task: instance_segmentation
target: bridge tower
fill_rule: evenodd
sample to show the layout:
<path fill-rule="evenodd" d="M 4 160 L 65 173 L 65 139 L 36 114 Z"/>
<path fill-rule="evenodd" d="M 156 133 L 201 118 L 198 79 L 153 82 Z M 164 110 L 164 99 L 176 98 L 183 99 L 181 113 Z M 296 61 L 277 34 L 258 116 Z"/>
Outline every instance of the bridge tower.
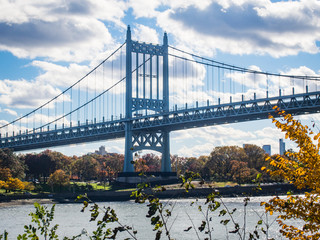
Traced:
<path fill-rule="evenodd" d="M 123 172 L 126 173 L 134 172 L 133 157 L 135 152 L 146 149 L 154 150 L 162 153 L 161 172 L 171 172 L 170 149 L 169 130 L 163 130 L 151 131 L 147 129 L 143 130 L 135 130 L 134 123 L 135 119 L 140 118 L 147 114 L 158 113 L 165 114 L 169 112 L 169 83 L 168 60 L 168 42 L 167 33 L 164 33 L 163 41 L 163 45 L 156 45 L 137 42 L 132 40 L 130 26 L 127 27 L 126 47 L 126 92 L 125 135 L 125 156 Z"/>

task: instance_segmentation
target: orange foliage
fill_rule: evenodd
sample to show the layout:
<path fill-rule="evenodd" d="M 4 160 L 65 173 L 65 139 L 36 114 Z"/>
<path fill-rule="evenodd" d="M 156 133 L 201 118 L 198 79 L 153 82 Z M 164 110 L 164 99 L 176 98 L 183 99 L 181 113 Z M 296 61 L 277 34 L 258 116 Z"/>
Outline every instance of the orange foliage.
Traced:
<path fill-rule="evenodd" d="M 281 176 L 289 182 L 293 184 L 299 189 L 308 189 L 304 196 L 293 196 L 289 194 L 286 198 L 282 199 L 278 197 L 274 197 L 267 203 L 261 203 L 269 213 L 278 212 L 278 224 L 282 227 L 280 231 L 282 235 L 290 239 L 320 239 L 320 234 L 318 231 L 320 228 L 320 170 L 320 157 L 319 153 L 320 141 L 320 133 L 315 135 L 309 127 L 303 125 L 288 114 L 276 107 L 276 111 L 281 120 L 278 120 L 271 116 L 270 117 L 275 125 L 285 133 L 285 137 L 295 142 L 299 148 L 299 152 L 287 152 L 285 157 L 278 155 L 274 158 L 269 157 L 265 158 L 274 169 L 261 168 L 273 176 Z M 299 219 L 304 221 L 302 227 L 285 224 L 287 219 Z"/>

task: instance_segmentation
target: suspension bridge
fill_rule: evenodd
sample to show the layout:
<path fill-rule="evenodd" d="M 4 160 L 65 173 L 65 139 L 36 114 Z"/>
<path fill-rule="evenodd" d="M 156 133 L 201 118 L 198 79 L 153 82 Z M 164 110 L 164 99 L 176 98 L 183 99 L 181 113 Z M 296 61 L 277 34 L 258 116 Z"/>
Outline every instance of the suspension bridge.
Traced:
<path fill-rule="evenodd" d="M 319 76 L 303 76 L 264 72 L 257 70 L 235 66 L 193 54 L 168 45 L 168 36 L 164 34 L 162 45 L 147 44 L 132 40 L 130 27 L 128 25 L 126 41 L 118 48 L 87 74 L 56 96 L 37 108 L 14 120 L 8 122 L 0 127 L 0 148 L 9 148 L 15 151 L 20 151 L 119 138 L 125 138 L 125 158 L 123 172 L 128 173 L 134 172 L 133 159 L 133 154 L 137 151 L 148 149 L 160 152 L 162 156 L 161 165 L 161 172 L 171 172 L 170 153 L 170 132 L 178 130 L 231 123 L 266 119 L 276 105 L 287 112 L 295 115 L 316 113 L 320 111 L 320 91 L 318 91 Z"/>

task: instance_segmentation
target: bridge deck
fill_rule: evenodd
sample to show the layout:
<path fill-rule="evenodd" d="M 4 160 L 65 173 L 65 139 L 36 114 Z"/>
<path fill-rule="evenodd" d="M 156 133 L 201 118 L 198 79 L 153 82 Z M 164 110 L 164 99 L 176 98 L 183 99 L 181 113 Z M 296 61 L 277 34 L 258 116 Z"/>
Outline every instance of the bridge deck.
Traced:
<path fill-rule="evenodd" d="M 320 91 L 308 93 L 282 96 L 230 103 L 226 103 L 218 105 L 213 105 L 202 107 L 188 108 L 172 111 L 167 113 L 134 117 L 128 121 L 133 121 L 133 131 L 142 131 L 147 129 L 150 132 L 156 132 L 162 129 L 172 131 L 185 129 L 223 124 L 258 120 L 268 118 L 269 114 L 274 112 L 272 108 L 276 105 L 287 112 L 295 115 L 320 112 Z M 10 148 L 15 151 L 19 151 L 81 143 L 120 138 L 125 137 L 125 123 L 128 119 L 123 119 L 119 120 L 95 123 L 89 123 L 72 127 L 45 131 L 32 132 L 32 133 L 0 138 L 0 148 Z"/>

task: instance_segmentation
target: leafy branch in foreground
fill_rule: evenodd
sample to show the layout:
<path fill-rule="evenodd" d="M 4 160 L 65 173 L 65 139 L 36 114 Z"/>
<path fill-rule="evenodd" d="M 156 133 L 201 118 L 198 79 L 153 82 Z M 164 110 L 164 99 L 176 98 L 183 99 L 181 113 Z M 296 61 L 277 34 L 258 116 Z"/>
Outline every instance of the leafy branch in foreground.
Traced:
<path fill-rule="evenodd" d="M 88 206 L 90 201 L 93 205 L 90 208 L 91 216 L 90 221 L 97 221 L 97 229 L 92 232 L 92 236 L 87 236 L 91 239 L 97 240 L 104 239 L 116 239 L 119 232 L 127 232 L 131 238 L 136 240 L 137 231 L 132 228 L 132 227 L 125 225 L 120 222 L 114 209 L 109 207 L 105 207 L 101 208 L 97 203 L 91 202 L 88 198 L 86 194 L 84 195 L 79 195 L 76 200 L 80 200 L 84 199 L 83 203 L 83 207 L 81 211 L 83 213 Z M 107 228 L 107 223 L 115 223 L 119 226 L 112 228 Z M 70 239 L 78 239 L 82 234 L 78 235 Z M 101 219 L 97 220 L 100 214 L 101 212 L 103 215 Z M 65 238 L 66 240 L 70 238 Z M 129 237 L 125 239 L 130 239 Z"/>
<path fill-rule="evenodd" d="M 33 224 L 23 226 L 25 229 L 25 233 L 21 235 L 22 234 L 18 235 L 17 239 L 19 240 L 34 239 L 32 240 L 40 239 L 39 236 L 43 236 L 45 240 L 49 239 L 50 240 L 54 239 L 58 239 L 58 234 L 57 236 L 56 232 L 58 228 L 58 224 L 54 225 L 51 229 L 50 227 L 51 221 L 52 221 L 54 217 L 55 205 L 52 206 L 50 210 L 46 209 L 48 208 L 37 203 L 34 203 L 35 209 L 36 211 L 29 214 L 32 218 L 32 222 L 36 224 L 36 226 L 31 225 Z M 40 235 L 38 235 L 38 230 L 40 231 Z"/>
<path fill-rule="evenodd" d="M 6 240 L 8 239 L 8 232 L 5 230 L 3 234 L 0 234 L 0 240 L 3 240 L 1 239 Z"/>
<path fill-rule="evenodd" d="M 315 135 L 312 130 L 307 126 L 302 125 L 300 121 L 294 119 L 291 115 L 286 113 L 275 106 L 275 111 L 280 119 L 278 120 L 271 116 L 270 117 L 275 125 L 283 132 L 285 132 L 285 137 L 296 143 L 300 152 L 287 152 L 285 157 L 278 155 L 274 158 L 269 157 L 266 159 L 272 167 L 268 168 L 261 168 L 273 176 L 281 176 L 289 182 L 293 184 L 299 189 L 307 189 L 304 196 L 294 196 L 289 193 L 286 198 L 275 197 L 266 203 L 262 203 L 265 207 L 266 211 L 272 214 L 275 212 L 280 212 L 277 222 L 281 227 L 280 231 L 283 236 L 292 239 L 319 239 L 320 235 L 319 231 L 320 227 L 320 159 L 319 151 L 320 143 L 320 133 Z M 299 219 L 303 221 L 302 226 L 286 225 L 286 219 Z"/>
<path fill-rule="evenodd" d="M 194 230 L 198 239 L 200 240 L 200 233 L 205 233 L 205 240 L 214 239 L 214 231 L 218 226 L 212 226 L 212 222 L 214 218 L 224 218 L 220 220 L 220 224 L 226 228 L 226 238 L 229 239 L 229 234 L 233 234 L 237 236 L 237 238 L 242 240 L 249 239 L 260 239 L 261 235 L 265 235 L 268 239 L 272 240 L 268 237 L 269 233 L 270 226 L 266 215 L 266 221 L 257 213 L 258 220 L 252 232 L 247 228 L 247 219 L 248 205 L 250 198 L 246 196 L 243 200 L 243 218 L 242 223 L 238 222 L 234 215 L 237 211 L 237 208 L 230 209 L 224 201 L 216 190 L 212 188 L 212 192 L 206 198 L 205 202 L 203 203 L 197 199 L 195 201 L 191 202 L 191 206 L 197 206 L 198 211 L 202 214 L 203 218 L 199 227 L 196 226 L 190 215 L 186 212 L 187 216 L 191 223 L 191 226 L 187 227 L 184 231 L 189 231 L 192 229 Z M 188 174 L 182 177 L 183 182 L 182 186 L 184 186 L 187 191 L 194 188 L 192 181 L 200 176 L 189 171 Z M 254 181 L 259 184 L 255 189 L 261 190 L 259 182 L 260 175 L 258 175 Z M 228 230 L 228 228 L 231 224 L 232 230 Z M 201 183 L 203 182 L 201 179 Z M 266 227 L 264 230 L 264 226 Z"/>
<path fill-rule="evenodd" d="M 172 239 L 170 234 L 170 230 L 175 221 L 171 222 L 171 226 L 169 226 L 169 218 L 171 217 L 175 204 L 169 200 L 165 203 L 162 203 L 156 195 L 156 193 L 166 191 L 166 188 L 162 186 L 155 187 L 155 189 L 151 188 L 150 184 L 146 183 L 138 184 L 136 191 L 133 191 L 131 196 L 135 197 L 135 202 L 140 204 L 147 203 L 148 211 L 147 218 L 150 218 L 151 223 L 154 227 L 152 230 L 157 231 L 155 239 L 157 240 L 161 238 L 162 232 L 165 229 L 165 234 L 169 240 Z"/>

